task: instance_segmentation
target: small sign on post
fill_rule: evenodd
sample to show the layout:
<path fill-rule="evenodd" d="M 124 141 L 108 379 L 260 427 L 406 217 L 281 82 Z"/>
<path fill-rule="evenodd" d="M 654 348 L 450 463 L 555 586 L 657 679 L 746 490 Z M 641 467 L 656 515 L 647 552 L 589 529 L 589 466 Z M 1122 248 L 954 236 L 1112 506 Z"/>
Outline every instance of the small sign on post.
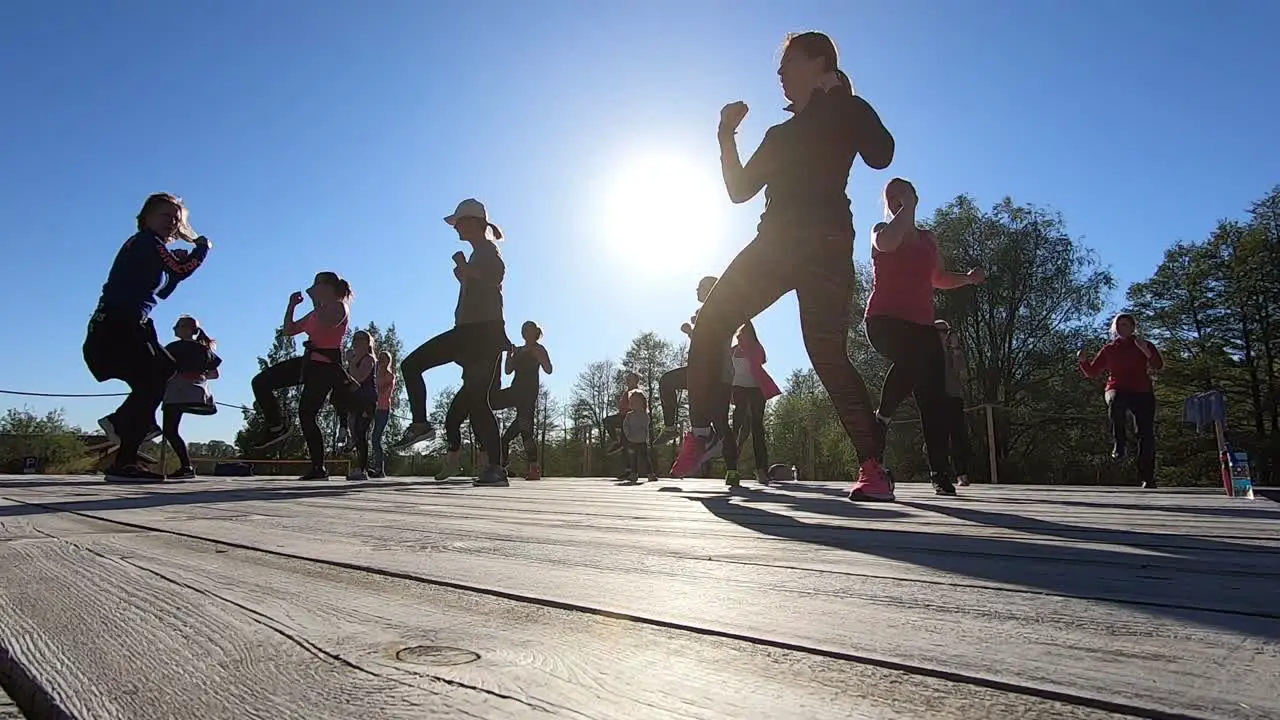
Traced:
<path fill-rule="evenodd" d="M 22 472 L 25 474 L 33 474 L 38 472 L 38 466 L 39 462 L 37 456 L 25 456 L 23 459 L 23 468 Z"/>

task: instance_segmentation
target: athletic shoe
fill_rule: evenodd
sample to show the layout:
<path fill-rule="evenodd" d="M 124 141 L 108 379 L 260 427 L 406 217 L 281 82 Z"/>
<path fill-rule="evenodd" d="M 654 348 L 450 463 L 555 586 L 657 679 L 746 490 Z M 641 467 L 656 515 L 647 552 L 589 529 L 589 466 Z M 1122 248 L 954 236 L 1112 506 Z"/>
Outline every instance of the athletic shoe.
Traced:
<path fill-rule="evenodd" d="M 473 483 L 477 486 L 482 486 L 505 487 L 510 485 L 506 471 L 501 466 L 495 465 L 490 465 L 482 470 Z"/>
<path fill-rule="evenodd" d="M 328 469 L 322 466 L 320 467 L 313 467 L 297 479 L 301 481 L 311 481 L 328 480 L 330 477 Z"/>
<path fill-rule="evenodd" d="M 957 476 L 956 484 L 961 487 L 968 487 L 970 484 L 970 482 L 965 474 L 962 474 Z"/>
<path fill-rule="evenodd" d="M 957 495 L 955 486 L 949 474 L 945 473 L 935 473 L 930 474 L 930 479 L 936 495 L 954 497 Z"/>
<path fill-rule="evenodd" d="M 114 465 L 105 471 L 105 481 L 109 483 L 128 484 L 163 483 L 166 479 L 164 475 L 146 470 L 136 463 L 121 466 Z"/>
<path fill-rule="evenodd" d="M 379 470 L 372 470 L 367 472 L 367 477 L 370 479 L 383 479 L 386 477 L 385 473 Z"/>
<path fill-rule="evenodd" d="M 460 461 L 456 455 L 447 454 L 442 460 L 441 468 L 434 477 L 438 481 L 445 481 L 457 475 L 461 469 Z"/>
<path fill-rule="evenodd" d="M 848 496 L 851 501 L 893 502 L 895 500 L 894 485 L 891 476 L 880 462 L 871 457 L 862 463 L 857 479 L 850 491 Z"/>
<path fill-rule="evenodd" d="M 653 445 L 662 445 L 670 442 L 678 436 L 678 430 L 673 426 L 666 426 L 656 438 L 652 442 Z"/>
<path fill-rule="evenodd" d="M 177 469 L 175 472 L 168 475 L 168 479 L 181 479 L 186 480 L 191 479 L 195 479 L 197 476 L 193 468 L 189 466 L 185 466 Z"/>
<path fill-rule="evenodd" d="M 293 428 L 286 425 L 267 429 L 264 441 L 254 448 L 261 450 L 278 444 L 286 440 L 292 436 L 294 432 Z"/>
<path fill-rule="evenodd" d="M 688 431 L 684 437 L 680 450 L 670 472 L 673 478 L 682 479 L 697 471 L 702 464 L 712 437 L 704 435 L 698 435 Z"/>
<path fill-rule="evenodd" d="M 390 446 L 392 450 L 399 450 L 406 449 L 418 443 L 434 440 L 436 435 L 435 430 L 429 422 L 422 421 L 420 422 L 414 422 L 406 428 L 401 438 Z"/>
<path fill-rule="evenodd" d="M 725 483 L 726 487 L 739 487 L 741 483 L 740 484 L 739 472 L 735 469 L 726 469 L 725 474 Z"/>
<path fill-rule="evenodd" d="M 540 480 L 542 476 L 541 473 L 540 465 L 536 463 L 532 463 L 528 467 L 525 480 L 534 481 Z"/>
<path fill-rule="evenodd" d="M 336 440 L 336 444 L 340 447 L 346 447 L 351 445 L 351 440 L 349 430 L 345 427 L 341 427 L 338 431 Z"/>
<path fill-rule="evenodd" d="M 1125 445 L 1117 444 L 1113 446 L 1111 454 L 1112 458 L 1118 460 L 1124 459 L 1127 454 L 1127 449 Z"/>
<path fill-rule="evenodd" d="M 1144 489 L 1155 489 L 1158 487 L 1157 483 L 1153 480 L 1147 481 L 1142 482 L 1141 487 Z"/>
<path fill-rule="evenodd" d="M 770 486 L 771 480 L 768 471 L 761 469 L 756 469 L 755 474 L 756 482 L 761 485 L 766 486 Z"/>
<path fill-rule="evenodd" d="M 98 424 L 105 434 L 107 442 L 113 446 L 117 446 L 121 444 L 120 438 L 114 427 L 114 422 L 111 415 L 99 419 Z M 163 434 L 160 427 L 153 424 L 143 439 L 143 442 L 150 442 Z"/>
<path fill-rule="evenodd" d="M 367 471 L 362 468 L 357 468 L 348 472 L 346 479 L 352 482 L 367 482 L 369 478 Z"/>

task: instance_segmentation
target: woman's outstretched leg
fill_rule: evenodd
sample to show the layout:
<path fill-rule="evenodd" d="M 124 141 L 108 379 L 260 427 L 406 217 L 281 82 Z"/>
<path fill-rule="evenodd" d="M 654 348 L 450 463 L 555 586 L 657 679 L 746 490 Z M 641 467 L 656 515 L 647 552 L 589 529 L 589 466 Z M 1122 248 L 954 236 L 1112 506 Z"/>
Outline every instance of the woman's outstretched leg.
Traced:
<path fill-rule="evenodd" d="M 465 347 L 456 327 L 432 338 L 407 355 L 401 364 L 402 377 L 411 414 L 411 422 L 400 439 L 393 444 L 393 449 L 401 449 L 435 438 L 435 431 L 428 420 L 426 383 L 423 375 L 429 369 L 457 361 Z"/>
<path fill-rule="evenodd" d="M 162 412 L 163 418 L 162 432 L 165 439 L 173 450 L 179 462 L 179 469 L 169 477 L 181 479 L 194 477 L 194 471 L 192 467 L 187 444 L 180 434 L 180 423 L 183 413 L 179 407 L 171 405 L 165 405 Z"/>
<path fill-rule="evenodd" d="M 723 446 L 727 468 L 731 460 L 736 460 L 736 444 L 732 438 L 728 420 L 729 389 L 724 376 L 732 335 L 741 326 L 777 301 L 782 295 L 795 288 L 791 275 L 799 259 L 784 243 L 756 238 L 736 256 L 720 277 L 701 308 L 691 339 L 687 374 L 691 431 L 686 437 L 670 473 L 676 478 L 688 477 L 719 447 Z M 738 485 L 736 469 L 726 472 L 726 484 Z M 719 436 L 713 436 L 713 427 Z"/>

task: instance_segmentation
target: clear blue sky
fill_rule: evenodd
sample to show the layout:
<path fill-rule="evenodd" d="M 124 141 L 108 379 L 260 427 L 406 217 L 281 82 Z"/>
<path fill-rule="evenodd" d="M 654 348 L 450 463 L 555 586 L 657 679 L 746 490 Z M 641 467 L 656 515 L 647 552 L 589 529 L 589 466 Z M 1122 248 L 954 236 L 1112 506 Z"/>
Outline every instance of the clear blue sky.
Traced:
<path fill-rule="evenodd" d="M 1099 251 L 1124 286 L 1149 274 L 1170 241 L 1200 238 L 1280 181 L 1280 141 L 1276 141 L 1279 3 L 1236 1 L 764 2 L 760 0 L 461 2 L 440 0 L 199 2 L 14 0 L 0 4 L 0 256 L 8 289 L 7 351 L 0 355 L 0 388 L 72 393 L 117 390 L 94 382 L 80 359 L 84 329 L 111 261 L 147 193 L 170 190 L 187 198 L 194 226 L 216 242 L 207 264 L 154 313 L 162 330 L 180 313 L 196 314 L 217 339 L 227 363 L 214 391 L 223 402 L 249 402 L 249 380 L 291 293 L 322 268 L 341 272 L 356 287 L 355 320 L 396 324 L 407 343 L 418 343 L 450 326 L 456 293 L 449 257 L 460 246 L 441 220 L 462 197 L 479 196 L 506 231 L 508 326 L 532 317 L 541 324 L 558 371 L 548 382 L 564 398 L 582 364 L 623 353 L 637 331 L 654 330 L 679 340 L 678 326 L 693 310 L 696 278 L 717 273 L 752 234 L 761 201 L 734 207 L 718 187 L 714 127 L 723 103 L 742 98 L 753 108 L 740 136 L 744 152 L 754 148 L 765 127 L 786 118 L 773 69 L 784 32 L 815 28 L 830 32 L 842 50 L 842 64 L 897 137 L 898 155 L 887 173 L 856 166 L 850 189 L 859 234 L 856 254 L 866 258 L 879 187 L 894 173 L 916 180 L 925 212 L 964 191 L 988 206 L 1004 196 L 1060 208 L 1074 234 Z M 757 323 L 776 377 L 805 365 L 793 298 L 786 298 Z M 680 179 L 652 189 L 658 198 L 629 209 L 614 190 L 635 168 L 661 161 L 683 168 Z M 115 400 L 42 400 L 2 397 L 0 406 L 65 407 L 71 420 L 87 428 L 115 405 Z M 232 438 L 240 415 L 228 412 L 184 424 L 190 439 Z M 428 374 L 429 392 L 458 380 L 452 365 Z M 664 223 L 665 205 L 694 216 Z M 637 227 L 658 236 L 637 244 Z"/>

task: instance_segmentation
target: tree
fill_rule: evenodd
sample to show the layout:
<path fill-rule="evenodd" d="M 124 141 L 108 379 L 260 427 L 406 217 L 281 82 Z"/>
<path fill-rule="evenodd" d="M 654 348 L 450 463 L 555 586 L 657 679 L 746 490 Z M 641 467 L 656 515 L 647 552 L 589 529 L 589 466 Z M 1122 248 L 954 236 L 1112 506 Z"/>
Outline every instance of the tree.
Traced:
<path fill-rule="evenodd" d="M 604 438 L 603 422 L 604 418 L 616 412 L 620 370 L 617 364 L 611 358 L 590 363 L 579 373 L 573 388 L 573 398 L 575 409 L 575 417 L 580 427 L 584 419 L 594 431 L 594 436 L 603 442 Z"/>
<path fill-rule="evenodd" d="M 69 424 L 62 409 L 53 410 L 41 416 L 28 408 L 9 408 L 0 420 L 0 471 L 12 473 L 21 472 L 23 468 L 24 458 L 29 456 L 38 458 L 45 471 L 55 473 L 82 472 L 92 464 L 86 453 L 86 446 L 80 439 L 82 430 Z"/>
<path fill-rule="evenodd" d="M 927 224 L 937 235 L 940 253 L 950 268 L 986 267 L 988 279 L 984 284 L 939 294 L 938 313 L 960 333 L 967 349 L 975 400 L 1002 405 L 996 451 L 1009 465 L 1004 471 L 1019 482 L 1044 482 L 1083 454 L 1078 421 L 1069 426 L 1046 418 L 1050 415 L 1100 415 L 1100 389 L 1093 390 L 1073 367 L 1077 350 L 1097 332 L 1094 320 L 1102 311 L 1105 296 L 1114 288 L 1114 279 L 1093 254 L 1069 236 L 1060 213 L 1032 205 L 1015 205 L 1009 197 L 983 213 L 969 197 L 962 195 L 936 211 Z M 1098 429 L 1085 432 L 1098 444 Z"/>

